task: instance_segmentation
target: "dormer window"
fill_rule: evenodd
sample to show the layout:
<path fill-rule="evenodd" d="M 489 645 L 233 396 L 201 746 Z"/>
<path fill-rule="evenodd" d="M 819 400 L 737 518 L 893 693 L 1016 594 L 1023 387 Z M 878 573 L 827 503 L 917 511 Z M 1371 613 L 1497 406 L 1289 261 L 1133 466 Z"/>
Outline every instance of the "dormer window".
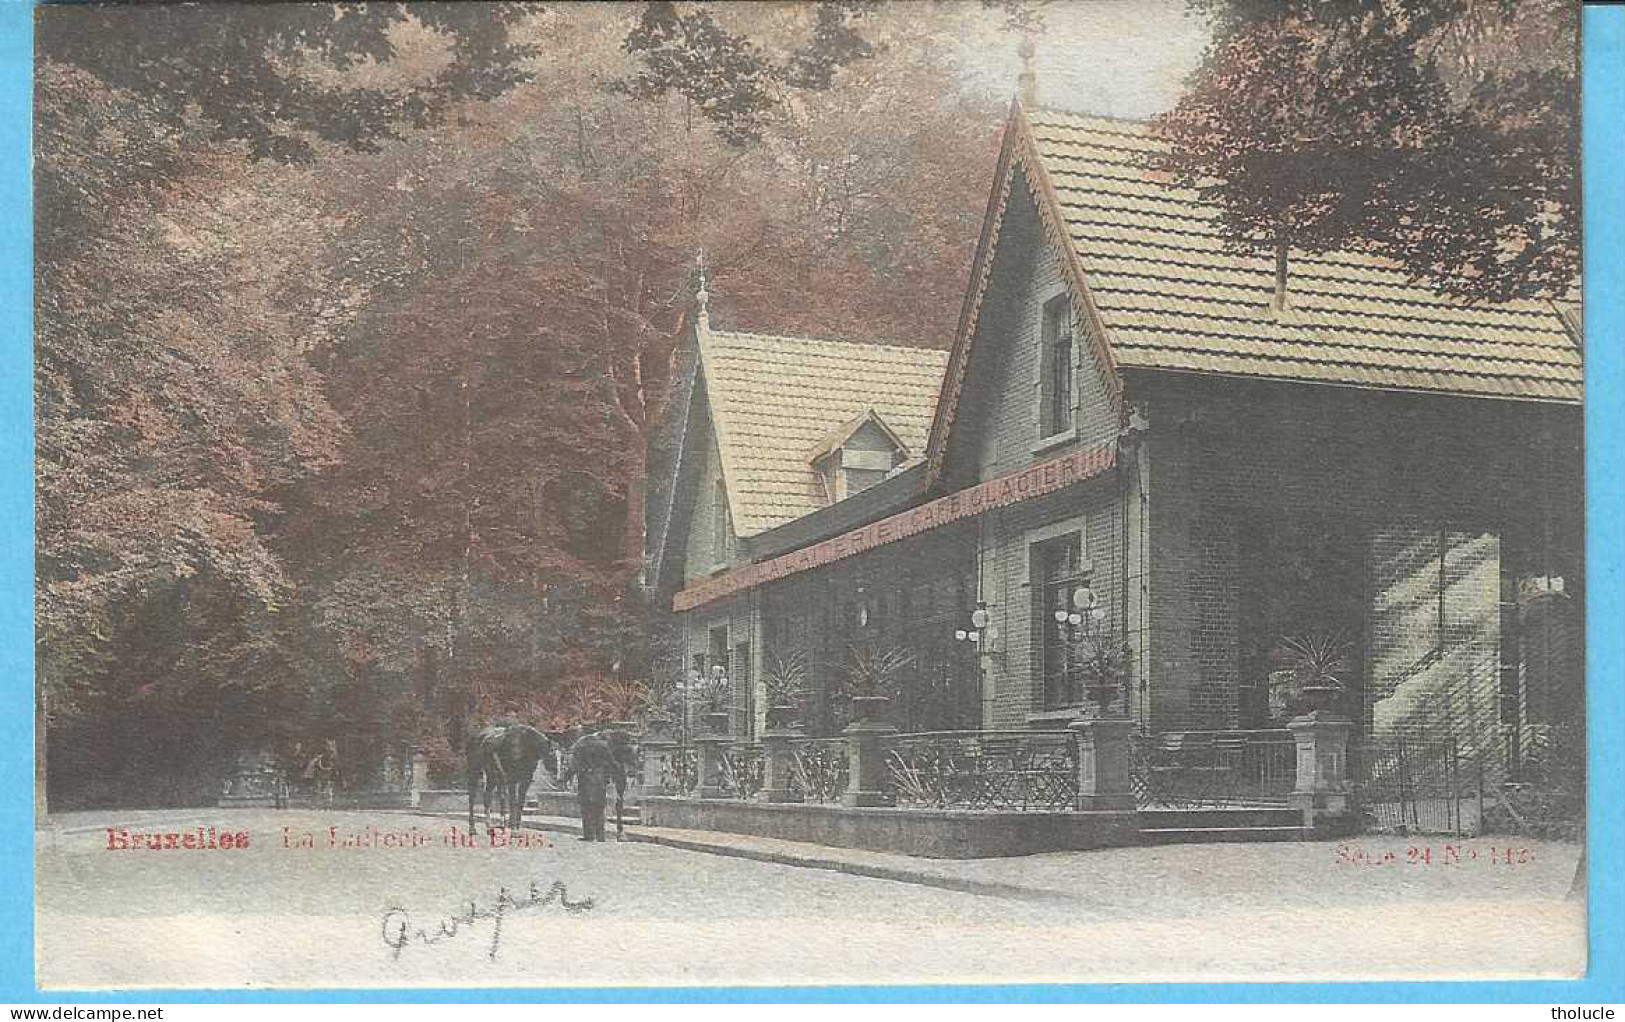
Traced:
<path fill-rule="evenodd" d="M 843 481 L 847 495 L 855 494 L 883 480 L 889 472 L 889 466 L 878 468 L 862 468 L 847 466 L 843 466 L 842 471 L 844 477 Z"/>
<path fill-rule="evenodd" d="M 1041 336 L 1041 375 L 1040 437 L 1045 439 L 1071 432 L 1073 425 L 1073 360 L 1072 321 L 1069 296 L 1063 294 L 1043 305 Z"/>
<path fill-rule="evenodd" d="M 863 491 L 881 482 L 908 457 L 908 449 L 872 408 L 840 427 L 814 450 L 811 462 L 823 489 L 826 503 L 834 503 Z"/>

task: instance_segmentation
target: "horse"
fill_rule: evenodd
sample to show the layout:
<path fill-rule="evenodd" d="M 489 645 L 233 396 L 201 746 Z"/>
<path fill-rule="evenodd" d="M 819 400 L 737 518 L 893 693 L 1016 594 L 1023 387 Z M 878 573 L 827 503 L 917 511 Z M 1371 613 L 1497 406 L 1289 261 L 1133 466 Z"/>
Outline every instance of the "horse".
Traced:
<path fill-rule="evenodd" d="M 475 831 L 475 794 L 483 787 L 486 825 L 490 828 L 493 789 L 499 794 L 507 824 L 511 829 L 519 826 L 525 797 L 538 764 L 547 760 L 549 772 L 556 775 L 558 768 L 558 751 L 553 742 L 535 728 L 524 724 L 500 724 L 487 727 L 470 737 L 467 748 L 467 779 L 469 787 L 469 832 Z"/>

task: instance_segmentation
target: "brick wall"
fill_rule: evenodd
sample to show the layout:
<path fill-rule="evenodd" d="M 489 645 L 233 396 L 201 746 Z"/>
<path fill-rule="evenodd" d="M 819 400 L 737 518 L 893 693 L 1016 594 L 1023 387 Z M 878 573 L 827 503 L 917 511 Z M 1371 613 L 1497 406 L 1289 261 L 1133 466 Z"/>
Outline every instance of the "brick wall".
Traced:
<path fill-rule="evenodd" d="M 958 485 L 999 475 L 1074 447 L 1108 441 L 1116 437 L 1119 420 L 1103 382 L 1080 303 L 1073 301 L 1073 428 L 1070 441 L 1039 448 L 1040 431 L 1043 305 L 1068 291 L 1060 258 L 1047 242 L 1025 181 L 1018 176 L 1004 220 L 989 287 L 979 319 L 965 390 L 961 398 L 950 461 Z M 1091 586 L 1110 611 L 1112 628 L 1133 639 L 1134 629 L 1125 627 L 1122 582 L 1126 521 L 1121 479 L 1114 476 L 986 516 L 982 526 L 982 596 L 989 604 L 1000 633 L 998 655 L 987 660 L 985 723 L 992 727 L 1026 727 L 1046 707 L 1041 657 L 1044 622 L 1035 620 L 1035 591 L 1030 577 L 1033 543 L 1073 522 L 1085 539 L 1084 554 L 1092 567 Z"/>
<path fill-rule="evenodd" d="M 1131 377 L 1131 400 L 1146 402 L 1152 426 L 1147 444 L 1150 656 L 1148 706 L 1153 725 L 1163 729 L 1236 727 L 1242 686 L 1262 682 L 1237 646 L 1256 581 L 1248 575 L 1257 549 L 1238 542 L 1238 529 L 1258 529 L 1256 542 L 1269 543 L 1271 528 L 1314 520 L 1358 554 L 1361 564 L 1346 578 L 1364 723 L 1379 730 L 1405 729 L 1490 745 L 1495 744 L 1502 626 L 1504 535 L 1523 536 L 1536 521 L 1577 536 L 1582 494 L 1577 410 L 1329 388 L 1196 379 Z"/>
<path fill-rule="evenodd" d="M 1038 589 L 1031 577 L 1033 543 L 1078 529 L 1083 539 L 1082 551 L 1090 567 L 1090 586 L 1108 611 L 1110 624 L 1121 633 L 1123 612 L 1121 587 L 1123 539 L 1122 500 L 1115 475 L 989 515 L 984 538 L 983 590 L 1000 628 L 1002 654 L 989 662 L 990 701 L 987 726 L 1005 728 L 1027 728 L 1031 717 L 1046 710 L 1042 667 L 1043 629 L 1054 625 L 1036 613 Z"/>
<path fill-rule="evenodd" d="M 1103 382 L 1080 303 L 1073 302 L 1073 445 L 1058 444 L 1039 454 L 1035 449 L 1040 437 L 1042 309 L 1046 302 L 1067 292 L 1061 261 L 1047 242 L 1026 186 L 1019 173 L 1005 217 L 985 302 L 978 322 L 968 383 L 957 414 L 964 417 L 965 429 L 954 434 L 975 449 L 980 478 L 990 478 L 1079 445 L 1107 441 L 1116 435 L 1118 421 Z"/>

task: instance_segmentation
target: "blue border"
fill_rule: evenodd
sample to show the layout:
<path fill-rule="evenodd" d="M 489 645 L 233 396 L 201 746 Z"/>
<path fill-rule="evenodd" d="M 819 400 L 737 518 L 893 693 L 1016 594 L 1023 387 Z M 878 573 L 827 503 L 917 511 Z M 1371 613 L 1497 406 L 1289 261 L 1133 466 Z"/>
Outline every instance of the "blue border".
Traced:
<path fill-rule="evenodd" d="M 30 0 L 0 0 L 0 381 L 0 584 L 0 876 L 9 880 L 0 915 L 0 1001 L 53 1003 L 366 1002 L 830 1002 L 928 1002 L 1083 1001 L 1200 1003 L 1218 1001 L 1253 1003 L 1312 1001 L 1453 1003 L 1463 1002 L 1625 1003 L 1625 935 L 1620 867 L 1625 855 L 1618 777 L 1625 775 L 1625 687 L 1619 683 L 1625 640 L 1617 625 L 1625 618 L 1625 515 L 1621 515 L 1625 449 L 1617 442 L 1625 417 L 1625 363 L 1620 343 L 1625 317 L 1625 255 L 1621 248 L 1621 225 L 1625 225 L 1625 165 L 1618 146 L 1625 117 L 1625 7 L 1587 7 L 1584 19 L 1584 114 L 1589 144 L 1585 152 L 1587 264 L 1588 589 L 1590 765 L 1589 865 L 1591 968 L 1585 980 L 1554 982 L 1067 985 L 721 988 L 611 988 L 584 990 L 431 990 L 389 991 L 38 993 L 32 981 L 32 458 L 31 315 L 32 247 L 29 179 L 32 15 Z"/>

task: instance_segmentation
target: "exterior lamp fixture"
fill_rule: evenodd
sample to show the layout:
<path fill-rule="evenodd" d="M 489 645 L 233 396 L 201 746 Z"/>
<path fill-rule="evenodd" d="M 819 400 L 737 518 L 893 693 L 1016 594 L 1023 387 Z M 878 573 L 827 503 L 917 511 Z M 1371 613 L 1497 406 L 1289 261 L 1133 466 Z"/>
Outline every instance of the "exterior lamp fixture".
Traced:
<path fill-rule="evenodd" d="M 971 616 L 971 629 L 960 628 L 955 631 L 955 639 L 959 641 L 967 641 L 978 644 L 983 655 L 993 655 L 991 645 L 999 636 L 998 628 L 991 626 L 991 616 L 984 601 L 979 601 L 977 607 Z"/>
<path fill-rule="evenodd" d="M 1074 589 L 1070 598 L 1071 609 L 1059 608 L 1052 613 L 1058 626 L 1064 629 L 1068 627 L 1076 628 L 1082 624 L 1086 615 L 1095 620 L 1103 620 L 1106 616 L 1106 610 L 1093 589 L 1087 583 Z"/>
<path fill-rule="evenodd" d="M 1087 585 L 1076 588 L 1072 595 L 1072 602 L 1076 612 L 1069 615 L 1068 619 L 1070 623 L 1075 625 L 1081 623 L 1081 614 L 1086 611 L 1092 619 L 1103 620 L 1106 616 L 1106 608 L 1102 605 L 1093 589 Z"/>

